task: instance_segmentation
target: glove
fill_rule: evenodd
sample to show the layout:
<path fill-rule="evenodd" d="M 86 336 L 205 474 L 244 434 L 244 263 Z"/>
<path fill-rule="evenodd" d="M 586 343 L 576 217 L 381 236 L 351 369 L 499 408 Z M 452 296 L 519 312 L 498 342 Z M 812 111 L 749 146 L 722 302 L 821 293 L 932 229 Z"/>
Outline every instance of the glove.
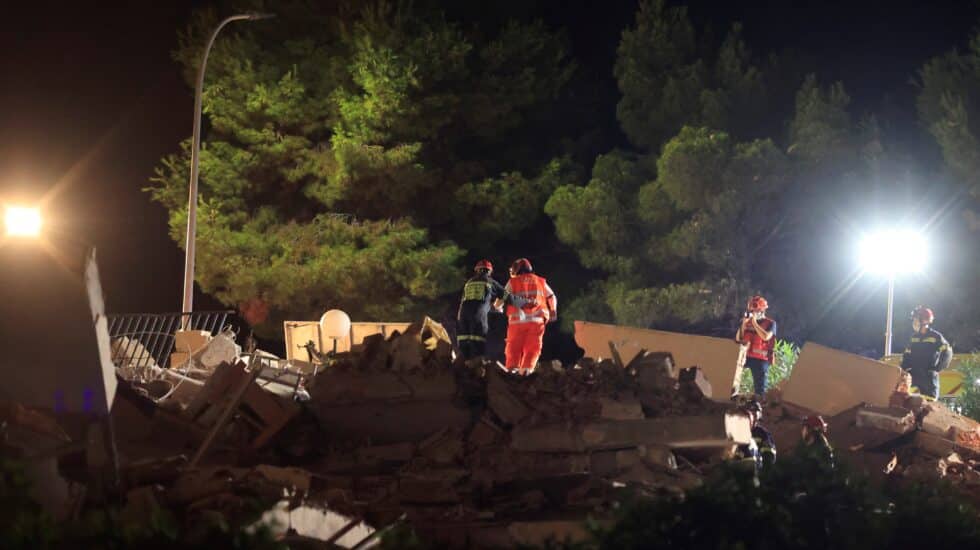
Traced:
<path fill-rule="evenodd" d="M 557 321 L 557 312 L 555 311 L 549 311 L 549 318 L 548 322 L 549 324 L 553 323 Z"/>

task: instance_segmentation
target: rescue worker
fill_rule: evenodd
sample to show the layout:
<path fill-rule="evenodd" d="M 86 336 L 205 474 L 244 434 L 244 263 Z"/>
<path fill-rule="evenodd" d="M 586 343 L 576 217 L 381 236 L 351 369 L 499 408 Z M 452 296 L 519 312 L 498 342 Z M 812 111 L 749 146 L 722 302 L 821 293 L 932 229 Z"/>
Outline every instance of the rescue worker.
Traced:
<path fill-rule="evenodd" d="M 475 275 L 465 283 L 457 316 L 457 341 L 461 356 L 466 360 L 485 355 L 486 348 L 486 339 L 489 328 L 488 321 L 488 314 L 496 301 L 507 301 L 508 294 L 504 287 L 492 277 L 493 267 L 491 261 L 483 259 L 474 266 Z"/>
<path fill-rule="evenodd" d="M 507 370 L 522 375 L 528 375 L 533 371 L 540 356 L 546 324 L 557 321 L 557 303 L 555 294 L 544 278 L 534 274 L 531 264 L 525 257 L 514 261 L 510 267 L 510 279 L 504 290 L 513 296 L 512 302 L 507 307 L 508 324 L 505 351 Z"/>
<path fill-rule="evenodd" d="M 772 465 L 776 460 L 776 447 L 771 433 L 760 424 L 763 408 L 757 400 L 752 399 L 740 408 L 750 419 L 752 440 L 749 444 L 741 445 L 736 449 L 736 457 L 741 461 L 752 467 L 757 472 L 763 468 Z"/>
<path fill-rule="evenodd" d="M 747 346 L 745 366 L 749 368 L 752 374 L 755 394 L 759 399 L 763 399 L 767 386 L 767 374 L 774 357 L 774 349 L 777 326 L 775 321 L 766 317 L 768 303 L 762 296 L 756 295 L 749 300 L 744 318 L 736 334 L 735 340 L 741 345 Z"/>
<path fill-rule="evenodd" d="M 952 360 L 953 350 L 941 333 L 931 328 L 934 318 L 934 314 L 932 310 L 923 306 L 917 306 L 911 315 L 914 332 L 904 350 L 901 367 L 911 374 L 913 385 L 917 387 L 921 395 L 937 399 L 939 394 L 938 372 L 947 368 Z"/>
<path fill-rule="evenodd" d="M 830 466 L 834 466 L 834 451 L 827 437 L 828 427 L 824 419 L 819 415 L 812 415 L 805 418 L 802 423 L 801 444 L 804 451 L 810 455 L 823 461 L 827 462 Z"/>

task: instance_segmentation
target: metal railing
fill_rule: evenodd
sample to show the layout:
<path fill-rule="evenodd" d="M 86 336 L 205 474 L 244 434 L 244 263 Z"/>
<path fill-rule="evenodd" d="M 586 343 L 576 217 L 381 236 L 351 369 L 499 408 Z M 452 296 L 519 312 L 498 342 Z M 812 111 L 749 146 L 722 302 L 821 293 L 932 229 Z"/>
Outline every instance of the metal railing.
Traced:
<path fill-rule="evenodd" d="M 141 368 L 155 365 L 165 369 L 175 345 L 175 333 L 186 325 L 187 330 L 207 331 L 215 335 L 224 329 L 229 317 L 235 314 L 234 310 L 154 314 L 115 314 L 107 315 L 108 329 L 111 340 L 112 360 L 116 367 L 132 367 Z"/>

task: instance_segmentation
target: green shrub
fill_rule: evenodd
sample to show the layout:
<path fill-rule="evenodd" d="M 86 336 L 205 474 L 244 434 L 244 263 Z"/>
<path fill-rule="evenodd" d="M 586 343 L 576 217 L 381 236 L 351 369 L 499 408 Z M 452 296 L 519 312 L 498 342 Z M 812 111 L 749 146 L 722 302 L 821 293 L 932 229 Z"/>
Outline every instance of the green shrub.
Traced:
<path fill-rule="evenodd" d="M 976 511 L 957 495 L 947 483 L 910 487 L 880 487 L 840 466 L 834 468 L 806 453 L 790 452 L 757 479 L 736 467 L 721 468 L 701 487 L 688 492 L 685 496 L 638 500 L 625 506 L 613 523 L 593 530 L 593 539 L 573 547 L 582 549 L 701 548 L 734 550 L 755 549 L 857 549 L 866 550 L 902 548 L 980 548 L 980 522 L 976 521 Z"/>
<path fill-rule="evenodd" d="M 798 358 L 800 352 L 800 348 L 790 341 L 784 340 L 777 340 L 775 344 L 775 360 L 769 369 L 767 376 L 767 388 L 771 388 L 780 382 L 788 378 Z M 742 371 L 739 387 L 740 394 L 748 394 L 754 391 L 752 376 L 751 372 L 747 368 Z"/>
<path fill-rule="evenodd" d="M 980 420 L 980 353 L 975 353 L 959 362 L 956 370 L 963 373 L 964 377 L 962 394 L 956 398 L 954 407 L 958 412 L 975 420 Z"/>

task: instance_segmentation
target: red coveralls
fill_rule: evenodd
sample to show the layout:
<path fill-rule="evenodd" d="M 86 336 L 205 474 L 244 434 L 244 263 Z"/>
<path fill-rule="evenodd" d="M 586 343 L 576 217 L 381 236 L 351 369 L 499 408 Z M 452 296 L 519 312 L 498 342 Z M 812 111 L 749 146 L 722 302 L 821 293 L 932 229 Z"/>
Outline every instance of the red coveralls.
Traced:
<path fill-rule="evenodd" d="M 532 273 L 526 273 L 512 277 L 505 288 L 516 298 L 519 304 L 522 299 L 525 303 L 521 308 L 507 305 L 508 325 L 505 352 L 507 369 L 525 375 L 533 370 L 540 356 L 546 324 L 557 315 L 557 303 L 555 295 L 545 279 Z"/>

